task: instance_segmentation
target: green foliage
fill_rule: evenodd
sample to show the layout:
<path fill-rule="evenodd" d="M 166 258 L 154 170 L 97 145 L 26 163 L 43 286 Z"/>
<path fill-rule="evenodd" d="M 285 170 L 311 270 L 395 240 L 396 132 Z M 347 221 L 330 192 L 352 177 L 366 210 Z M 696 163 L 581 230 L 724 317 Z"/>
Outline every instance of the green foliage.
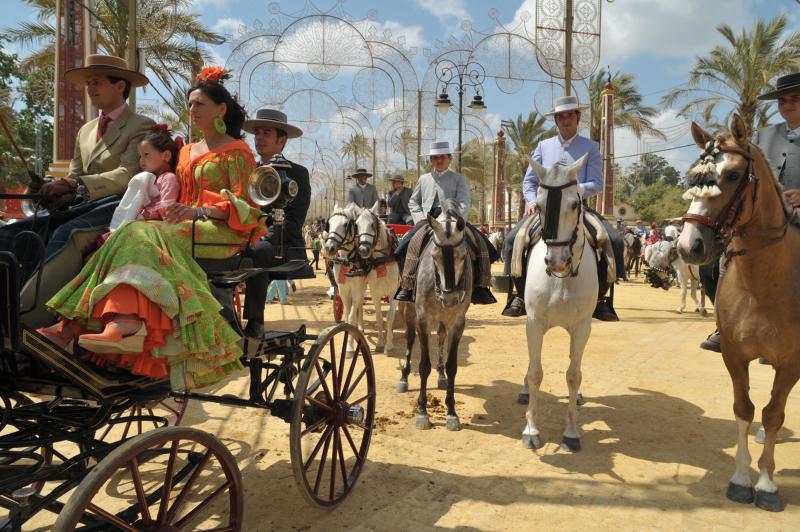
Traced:
<path fill-rule="evenodd" d="M 372 155 L 371 142 L 363 135 L 359 133 L 353 133 L 350 137 L 343 145 L 340 152 L 344 158 L 350 157 L 353 161 L 354 169 L 362 166 L 359 162 L 360 158 L 363 162 L 367 158 Z"/>
<path fill-rule="evenodd" d="M 626 184 L 630 185 L 630 192 L 642 186 L 649 186 L 661 181 L 668 186 L 677 186 L 680 178 L 680 174 L 675 168 L 670 165 L 666 159 L 656 154 L 646 154 L 641 155 L 640 160 L 630 166 L 627 175 Z"/>
<path fill-rule="evenodd" d="M 682 199 L 683 187 L 669 185 L 661 181 L 652 184 L 636 189 L 627 200 L 636 210 L 638 217 L 645 220 L 660 221 L 682 215 L 688 207 L 689 202 Z"/>
<path fill-rule="evenodd" d="M 767 22 L 759 18 L 748 32 L 744 27 L 738 35 L 726 24 L 717 25 L 717 30 L 725 39 L 725 44 L 715 46 L 707 56 L 697 58 L 689 76 L 687 86 L 673 90 L 662 99 L 663 104 L 670 106 L 681 100 L 687 100 L 678 113 L 682 116 L 687 116 L 691 113 L 699 113 L 707 125 L 729 122 L 731 113 L 736 112 L 742 117 L 750 129 L 764 127 L 775 113 L 775 109 L 770 102 L 759 101 L 756 97 L 774 87 L 769 82 L 780 75 L 800 70 L 800 32 L 787 32 L 789 20 L 786 15 L 780 15 Z M 721 120 L 717 115 L 720 110 L 724 113 Z"/>
<path fill-rule="evenodd" d="M 555 135 L 556 131 L 555 127 L 545 128 L 547 118 L 532 111 L 525 120 L 521 114 L 513 121 L 503 121 L 502 126 L 510 141 L 514 151 L 508 154 L 505 176 L 508 191 L 516 190 L 521 193 L 522 183 L 525 174 L 532 154 L 539 142 Z M 520 201 L 519 217 L 521 217 L 525 209 L 524 201 Z M 507 201 L 510 205 L 510 196 Z"/>
<path fill-rule="evenodd" d="M 635 85 L 635 75 L 618 72 L 611 77 L 611 84 L 614 90 L 614 127 L 628 129 L 639 139 L 645 134 L 664 139 L 664 134 L 653 126 L 652 119 L 657 116 L 658 112 L 656 108 L 642 105 L 642 96 L 636 83 Z M 602 105 L 602 93 L 607 81 L 607 71 L 601 67 L 597 72 L 591 75 L 589 79 L 589 95 L 592 114 L 590 118 L 590 138 L 599 142 L 601 137 Z"/>

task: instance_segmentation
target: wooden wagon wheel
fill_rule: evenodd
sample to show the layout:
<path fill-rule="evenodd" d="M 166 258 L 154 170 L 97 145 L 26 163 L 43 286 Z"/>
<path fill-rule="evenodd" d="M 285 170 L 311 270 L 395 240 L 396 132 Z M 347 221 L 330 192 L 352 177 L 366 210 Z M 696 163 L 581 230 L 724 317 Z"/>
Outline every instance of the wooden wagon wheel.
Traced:
<path fill-rule="evenodd" d="M 55 531 L 90 530 L 201 530 L 205 529 L 239 531 L 243 525 L 243 492 L 241 476 L 234 458 L 224 445 L 212 435 L 196 429 L 185 427 L 168 427 L 144 433 L 127 441 L 108 454 L 81 482 L 60 513 L 55 525 Z"/>
<path fill-rule="evenodd" d="M 133 437 L 154 429 L 169 426 L 176 426 L 180 425 L 188 404 L 188 400 L 167 397 L 144 403 L 135 403 L 111 416 L 107 425 L 100 428 L 96 434 L 96 439 L 109 443 Z"/>
<path fill-rule="evenodd" d="M 291 462 L 297 484 L 302 494 L 311 504 L 321 507 L 334 507 L 343 501 L 352 489 L 365 464 L 373 429 L 376 399 L 374 369 L 368 344 L 357 328 L 347 324 L 340 324 L 323 330 L 310 348 L 299 377 L 292 414 L 290 437 Z M 351 338 L 356 344 L 355 355 L 348 359 L 345 354 Z"/>

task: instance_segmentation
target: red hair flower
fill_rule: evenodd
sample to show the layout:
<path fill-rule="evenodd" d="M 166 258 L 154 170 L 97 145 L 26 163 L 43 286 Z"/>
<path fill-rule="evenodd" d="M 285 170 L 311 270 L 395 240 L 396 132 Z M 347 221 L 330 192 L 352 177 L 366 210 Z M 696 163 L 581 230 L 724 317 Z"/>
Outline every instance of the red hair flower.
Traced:
<path fill-rule="evenodd" d="M 166 124 L 154 124 L 151 128 L 152 131 L 161 131 L 169 133 L 170 129 L 168 125 Z"/>
<path fill-rule="evenodd" d="M 220 83 L 224 80 L 229 78 L 230 74 L 225 71 L 223 67 L 215 66 L 209 66 L 203 68 L 200 73 L 196 76 L 196 80 L 201 81 L 212 81 Z"/>

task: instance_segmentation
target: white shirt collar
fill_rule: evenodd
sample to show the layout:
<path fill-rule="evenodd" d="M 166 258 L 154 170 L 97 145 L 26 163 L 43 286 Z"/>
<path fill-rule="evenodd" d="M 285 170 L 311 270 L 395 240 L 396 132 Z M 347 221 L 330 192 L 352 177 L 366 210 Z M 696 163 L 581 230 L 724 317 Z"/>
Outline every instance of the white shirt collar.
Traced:
<path fill-rule="evenodd" d="M 789 140 L 793 140 L 799 138 L 800 138 L 800 127 L 793 129 L 789 129 L 788 122 L 787 124 L 787 137 Z"/>
<path fill-rule="evenodd" d="M 366 188 L 367 184 L 368 183 L 363 184 L 359 183 L 357 183 L 359 187 L 363 189 Z"/>
<path fill-rule="evenodd" d="M 570 138 L 565 140 L 561 135 L 559 132 L 558 136 L 559 140 L 561 144 L 564 149 L 567 149 L 578 135 L 577 131 L 575 135 L 574 135 Z"/>

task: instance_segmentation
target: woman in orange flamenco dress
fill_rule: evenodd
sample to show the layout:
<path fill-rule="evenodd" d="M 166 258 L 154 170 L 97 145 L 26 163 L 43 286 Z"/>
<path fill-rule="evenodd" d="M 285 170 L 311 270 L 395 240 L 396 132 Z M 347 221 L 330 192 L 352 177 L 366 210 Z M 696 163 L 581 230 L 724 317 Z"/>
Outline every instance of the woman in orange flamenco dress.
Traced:
<path fill-rule="evenodd" d="M 91 360 L 98 364 L 126 369 L 135 374 L 169 379 L 173 390 L 185 390 L 214 384 L 229 373 L 241 368 L 239 336 L 219 313 L 221 307 L 209 290 L 206 275 L 192 257 L 192 221 L 196 219 L 197 241 L 223 243 L 228 246 L 203 246 L 196 248 L 196 256 L 203 258 L 227 258 L 238 252 L 252 234 L 254 239 L 265 232 L 259 210 L 248 198 L 247 180 L 256 163 L 248 145 L 242 139 L 241 126 L 245 118 L 245 112 L 222 84 L 227 75 L 220 67 L 206 67 L 187 94 L 192 125 L 202 133 L 203 140 L 182 147 L 176 172 L 182 188 L 178 202 L 165 208 L 162 221 L 130 221 L 115 231 L 75 278 L 46 304 L 64 319 L 48 335 L 58 334 L 62 340 L 81 331 L 102 331 L 80 335 L 78 343 L 92 353 Z"/>

